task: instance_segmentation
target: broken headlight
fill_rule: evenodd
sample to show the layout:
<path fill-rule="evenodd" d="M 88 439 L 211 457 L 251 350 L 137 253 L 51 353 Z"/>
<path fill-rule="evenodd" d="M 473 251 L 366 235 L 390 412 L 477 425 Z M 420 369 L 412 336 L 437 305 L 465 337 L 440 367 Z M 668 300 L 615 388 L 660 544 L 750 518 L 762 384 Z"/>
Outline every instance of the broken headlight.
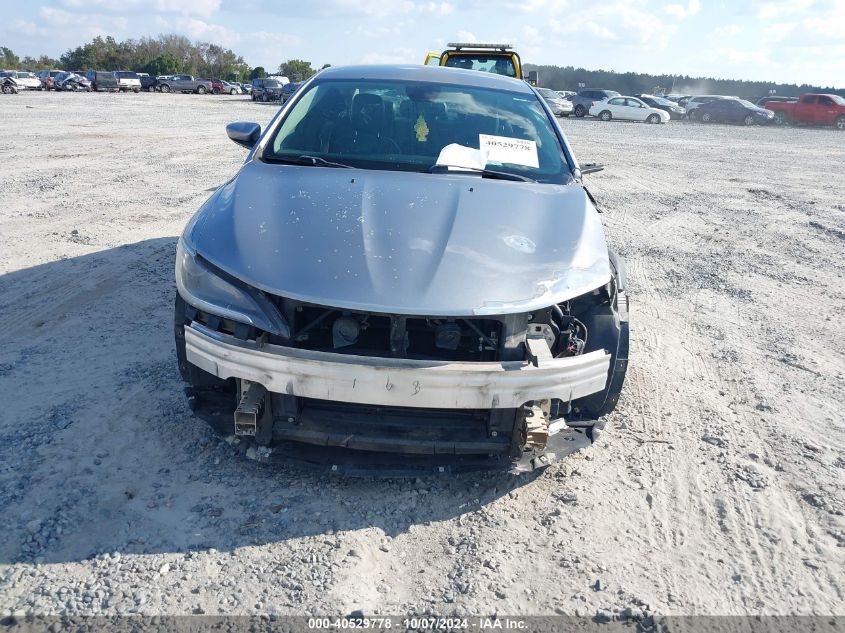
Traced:
<path fill-rule="evenodd" d="M 239 322 L 251 325 L 261 330 L 287 338 L 290 333 L 289 327 L 276 307 L 259 291 L 247 287 L 225 273 L 215 270 L 180 238 L 177 247 L 175 275 L 178 292 L 187 303 L 202 311 Z"/>

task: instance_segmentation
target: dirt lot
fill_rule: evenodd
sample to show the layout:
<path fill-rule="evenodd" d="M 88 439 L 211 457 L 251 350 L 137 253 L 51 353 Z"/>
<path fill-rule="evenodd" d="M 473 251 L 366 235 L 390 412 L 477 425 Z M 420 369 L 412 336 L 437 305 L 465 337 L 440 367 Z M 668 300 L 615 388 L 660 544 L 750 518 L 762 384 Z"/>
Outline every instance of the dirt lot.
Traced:
<path fill-rule="evenodd" d="M 579 158 L 607 163 L 609 169 L 587 179 L 603 206 L 609 239 L 627 260 L 633 301 L 631 367 L 621 401 L 600 443 L 535 477 L 480 475 L 416 481 L 341 480 L 255 463 L 190 416 L 177 374 L 172 333 L 174 239 L 203 200 L 235 172 L 246 153 L 226 139 L 223 124 L 237 119 L 267 122 L 276 108 L 237 97 L 31 93 L 0 97 L 0 323 L 0 609 L 21 613 L 277 613 L 281 614 L 404 613 L 601 614 L 843 614 L 845 606 L 845 334 L 840 322 L 845 310 L 845 135 L 826 129 L 767 129 L 673 123 L 659 126 L 577 120 L 561 122 Z"/>

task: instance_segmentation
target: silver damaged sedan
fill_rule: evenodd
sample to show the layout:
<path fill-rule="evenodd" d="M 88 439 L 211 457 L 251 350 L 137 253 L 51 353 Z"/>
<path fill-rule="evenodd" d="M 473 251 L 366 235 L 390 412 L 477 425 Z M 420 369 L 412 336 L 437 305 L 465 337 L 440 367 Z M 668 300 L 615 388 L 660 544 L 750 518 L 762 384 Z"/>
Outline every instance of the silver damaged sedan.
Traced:
<path fill-rule="evenodd" d="M 236 122 L 226 127 L 229 138 L 250 151 L 240 171 L 210 197 L 188 224 L 177 244 L 175 334 L 179 367 L 192 410 L 223 433 L 237 435 L 258 459 L 297 462 L 348 474 L 413 475 L 498 467 L 517 472 L 541 467 L 594 441 L 621 394 L 628 359 L 628 303 L 623 262 L 608 248 L 593 198 L 582 185 L 582 175 L 597 168 L 579 165 L 544 99 L 524 81 L 472 71 L 420 66 L 361 66 L 325 69 L 302 86 L 263 131 L 256 123 Z"/>

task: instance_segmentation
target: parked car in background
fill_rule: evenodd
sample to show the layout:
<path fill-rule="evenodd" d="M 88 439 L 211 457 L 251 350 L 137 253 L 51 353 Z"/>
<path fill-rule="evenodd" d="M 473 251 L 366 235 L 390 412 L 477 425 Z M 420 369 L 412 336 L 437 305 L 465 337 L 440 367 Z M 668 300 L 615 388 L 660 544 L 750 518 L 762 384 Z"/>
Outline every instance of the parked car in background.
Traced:
<path fill-rule="evenodd" d="M 731 123 L 741 123 L 745 125 L 770 124 L 775 122 L 775 114 L 771 111 L 757 106 L 748 101 L 739 99 L 717 99 L 699 106 L 696 110 L 698 120 L 704 123 L 716 122 Z"/>
<path fill-rule="evenodd" d="M 289 99 L 303 84 L 305 82 L 291 82 L 283 86 L 280 98 L 283 103 Z"/>
<path fill-rule="evenodd" d="M 579 92 L 572 97 L 573 111 L 576 117 L 582 117 L 587 115 L 590 109 L 595 102 L 605 101 L 610 98 L 620 96 L 619 92 L 608 90 L 585 89 Z"/>
<path fill-rule="evenodd" d="M 229 82 L 218 79 L 211 79 L 212 87 L 212 92 L 215 94 L 225 94 L 236 95 L 242 92 L 239 85 L 234 83 Z"/>
<path fill-rule="evenodd" d="M 608 99 L 604 101 L 594 102 L 589 111 L 590 115 L 605 121 L 609 121 L 613 119 L 648 122 L 652 124 L 669 122 L 670 118 L 669 113 L 649 106 L 639 99 L 628 96 L 621 96 Z"/>
<path fill-rule="evenodd" d="M 23 90 L 23 87 L 19 86 L 17 79 L 14 75 L 14 73 L 0 72 L 0 91 L 4 94 L 15 94 Z"/>
<path fill-rule="evenodd" d="M 55 77 L 65 71 L 59 70 L 42 70 L 37 75 L 40 82 L 40 90 L 50 90 L 54 88 L 54 81 Z"/>
<path fill-rule="evenodd" d="M 54 89 L 57 91 L 82 91 L 91 92 L 91 83 L 87 78 L 80 74 L 68 72 L 56 76 L 54 79 Z"/>
<path fill-rule="evenodd" d="M 18 90 L 32 90 L 39 89 L 42 83 L 34 73 L 27 71 L 18 71 L 10 70 L 8 71 L 0 71 L 0 77 L 9 77 L 15 80 Z"/>
<path fill-rule="evenodd" d="M 279 78 L 268 77 L 261 79 L 254 79 L 252 83 L 252 100 L 265 102 L 272 101 L 277 101 L 281 100 L 281 93 L 284 86 L 287 82 L 283 83 Z"/>
<path fill-rule="evenodd" d="M 118 91 L 118 84 L 113 72 L 99 71 L 88 71 L 85 76 L 90 83 L 92 91 L 98 91 L 102 92 L 107 91 Z"/>
<path fill-rule="evenodd" d="M 578 93 L 571 91 L 567 91 L 563 90 L 565 91 L 556 91 L 559 96 L 564 99 L 568 99 Z"/>
<path fill-rule="evenodd" d="M 718 95 L 699 95 L 688 98 L 690 99 L 685 103 L 686 117 L 691 120 L 696 120 L 697 116 L 695 110 L 703 104 L 712 102 L 712 101 L 731 98 L 736 99 L 737 97 L 733 97 Z"/>
<path fill-rule="evenodd" d="M 757 100 L 755 104 L 760 107 L 767 107 L 766 104 L 774 102 L 794 102 L 798 101 L 798 97 L 790 97 L 784 96 L 768 95 Z"/>
<path fill-rule="evenodd" d="M 165 93 L 174 92 L 192 92 L 198 94 L 204 94 L 212 92 L 212 84 L 210 80 L 198 78 L 195 78 L 191 75 L 176 75 L 168 77 L 159 78 L 160 91 Z"/>
<path fill-rule="evenodd" d="M 572 103 L 564 98 L 557 92 L 547 88 L 539 87 L 535 88 L 550 108 L 556 117 L 567 117 L 572 113 L 574 108 Z"/>
<path fill-rule="evenodd" d="M 832 125 L 841 130 L 845 130 L 845 98 L 838 95 L 829 94 L 806 93 L 801 95 L 797 102 L 770 102 L 766 107 L 773 111 L 777 122 L 781 124 L 794 123 L 821 125 Z"/>
<path fill-rule="evenodd" d="M 244 94 L 251 94 L 252 90 L 252 86 L 251 83 L 246 83 L 242 82 L 238 84 Z"/>
<path fill-rule="evenodd" d="M 141 83 L 138 74 L 132 71 L 115 71 L 114 75 L 117 81 L 118 89 L 122 92 L 130 91 L 137 93 L 141 91 Z"/>
<path fill-rule="evenodd" d="M 154 92 L 157 88 L 158 82 L 156 78 L 151 76 L 147 73 L 137 73 L 141 86 L 141 90 L 150 92 Z"/>
<path fill-rule="evenodd" d="M 653 95 L 644 94 L 642 95 L 636 95 L 640 100 L 650 107 L 665 111 L 670 115 L 670 119 L 683 119 L 686 110 L 676 103 L 671 101 L 666 98 Z"/>

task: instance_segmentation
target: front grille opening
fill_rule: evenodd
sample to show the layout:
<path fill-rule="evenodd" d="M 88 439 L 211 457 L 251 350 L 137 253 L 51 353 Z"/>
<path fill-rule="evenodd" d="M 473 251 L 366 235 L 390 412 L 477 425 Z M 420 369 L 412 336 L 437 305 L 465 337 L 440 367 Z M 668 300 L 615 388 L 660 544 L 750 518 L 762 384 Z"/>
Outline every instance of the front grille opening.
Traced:
<path fill-rule="evenodd" d="M 335 310 L 320 306 L 298 304 L 292 307 L 288 305 L 285 311 L 292 330 L 292 341 L 287 344 L 300 349 L 379 357 L 396 357 L 426 360 L 466 361 L 498 361 L 502 324 L 496 319 L 480 319 L 413 317 Z"/>

